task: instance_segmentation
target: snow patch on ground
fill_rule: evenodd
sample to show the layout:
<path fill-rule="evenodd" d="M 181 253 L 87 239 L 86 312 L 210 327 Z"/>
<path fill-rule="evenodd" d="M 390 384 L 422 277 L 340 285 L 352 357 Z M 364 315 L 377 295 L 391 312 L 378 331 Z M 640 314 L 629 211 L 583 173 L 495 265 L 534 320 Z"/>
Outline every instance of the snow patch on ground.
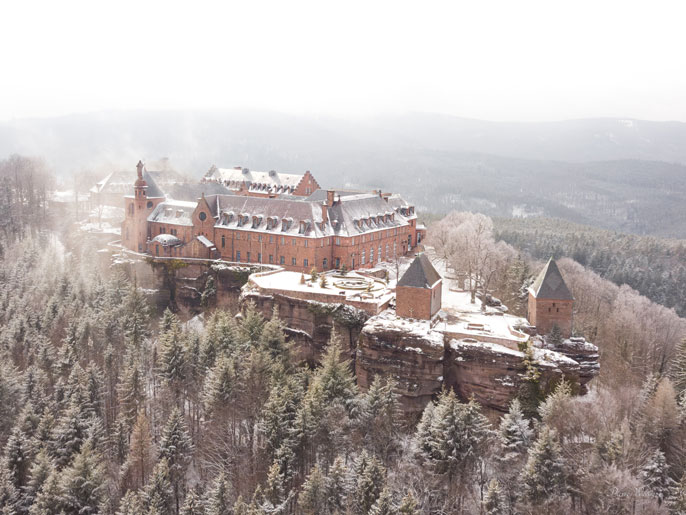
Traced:
<path fill-rule="evenodd" d="M 380 331 L 384 331 L 401 332 L 409 338 L 414 338 L 426 341 L 430 346 L 440 347 L 444 347 L 444 340 L 442 332 L 432 330 L 430 321 L 426 320 L 418 320 L 402 318 L 395 315 L 394 311 L 390 310 L 386 310 L 378 315 L 369 319 L 365 325 L 364 330 L 369 332 Z M 412 347 L 407 349 L 417 352 Z"/>

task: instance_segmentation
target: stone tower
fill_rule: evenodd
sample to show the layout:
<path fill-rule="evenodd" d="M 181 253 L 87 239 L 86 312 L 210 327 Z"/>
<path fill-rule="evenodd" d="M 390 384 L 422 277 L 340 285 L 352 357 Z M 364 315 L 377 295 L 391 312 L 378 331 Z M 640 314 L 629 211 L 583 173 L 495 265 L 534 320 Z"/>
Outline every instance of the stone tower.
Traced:
<path fill-rule="evenodd" d="M 430 320 L 441 308 L 442 279 L 425 254 L 418 254 L 398 282 L 396 288 L 396 314 L 401 317 Z"/>
<path fill-rule="evenodd" d="M 573 307 L 574 299 L 563 278 L 554 260 L 550 259 L 529 289 L 528 306 L 528 320 L 531 325 L 536 326 L 538 334 L 544 335 L 549 333 L 555 324 L 560 328 L 564 337 L 570 337 L 572 333 L 573 313 Z"/>
<path fill-rule="evenodd" d="M 142 253 L 147 251 L 147 242 L 151 235 L 149 233 L 147 219 L 152 210 L 164 199 L 164 197 L 153 182 L 153 188 L 149 187 L 148 183 L 144 177 L 144 166 L 141 160 L 137 165 L 137 177 L 134 183 L 133 194 L 125 196 L 125 219 L 122 225 L 122 245 L 131 250 Z"/>

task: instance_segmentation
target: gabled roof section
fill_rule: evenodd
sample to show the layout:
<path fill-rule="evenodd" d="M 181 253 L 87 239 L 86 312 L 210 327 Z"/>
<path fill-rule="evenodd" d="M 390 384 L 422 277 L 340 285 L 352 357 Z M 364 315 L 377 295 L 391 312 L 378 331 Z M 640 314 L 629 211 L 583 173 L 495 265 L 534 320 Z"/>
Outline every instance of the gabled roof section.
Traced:
<path fill-rule="evenodd" d="M 559 300 L 574 300 L 573 296 L 567 286 L 552 256 L 529 289 L 536 298 Z"/>
<path fill-rule="evenodd" d="M 403 286 L 419 288 L 431 288 L 441 277 L 425 254 L 418 254 L 414 260 L 398 282 L 397 286 Z"/>

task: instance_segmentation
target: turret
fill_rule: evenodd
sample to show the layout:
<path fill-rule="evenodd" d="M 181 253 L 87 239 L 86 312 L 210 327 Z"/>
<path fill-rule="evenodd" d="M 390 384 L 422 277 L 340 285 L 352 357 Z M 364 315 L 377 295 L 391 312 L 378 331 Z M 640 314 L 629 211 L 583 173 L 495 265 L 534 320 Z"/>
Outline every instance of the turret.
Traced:
<path fill-rule="evenodd" d="M 544 335 L 549 333 L 554 325 L 558 326 L 564 337 L 570 337 L 572 333 L 573 313 L 573 307 L 574 299 L 563 278 L 553 258 L 550 259 L 529 289 L 528 310 L 528 320 L 531 325 L 536 327 L 538 334 Z"/>

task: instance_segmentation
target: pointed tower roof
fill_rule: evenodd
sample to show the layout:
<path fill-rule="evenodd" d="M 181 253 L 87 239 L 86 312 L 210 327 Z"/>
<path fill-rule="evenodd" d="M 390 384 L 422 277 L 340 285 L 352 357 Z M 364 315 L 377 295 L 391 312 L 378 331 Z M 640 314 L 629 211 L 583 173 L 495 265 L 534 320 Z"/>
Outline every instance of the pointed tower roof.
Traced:
<path fill-rule="evenodd" d="M 396 286 L 405 286 L 419 288 L 431 288 L 441 277 L 425 254 L 418 254 L 398 282 Z"/>
<path fill-rule="evenodd" d="M 555 260 L 551 257 L 536 279 L 531 286 L 530 290 L 536 298 L 560 300 L 573 300 L 573 297 L 564 280 L 556 264 Z"/>

